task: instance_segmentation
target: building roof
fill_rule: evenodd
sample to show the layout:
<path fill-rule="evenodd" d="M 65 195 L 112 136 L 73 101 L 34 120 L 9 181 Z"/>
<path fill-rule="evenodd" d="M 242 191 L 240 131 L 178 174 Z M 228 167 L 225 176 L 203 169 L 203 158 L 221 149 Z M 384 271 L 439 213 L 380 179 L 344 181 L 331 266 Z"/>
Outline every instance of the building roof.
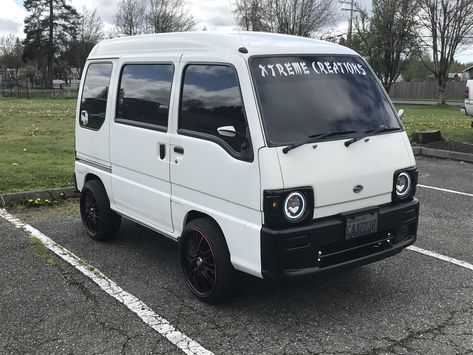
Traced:
<path fill-rule="evenodd" d="M 242 31 L 226 32 L 216 32 L 204 31 L 202 32 L 189 32 L 153 34 L 118 38 L 100 41 L 93 49 L 89 55 L 89 59 L 96 58 L 108 58 L 119 57 L 125 54 L 138 54 L 163 52 L 176 53 L 211 51 L 221 52 L 226 50 L 237 54 L 239 48 L 244 47 L 248 50 L 248 56 L 260 54 L 280 54 L 284 53 L 301 54 L 321 54 L 325 53 L 334 54 L 357 54 L 347 47 L 323 41 L 308 38 L 286 35 L 267 33 Z"/>
<path fill-rule="evenodd" d="M 471 70 L 472 68 L 473 70 L 473 66 L 471 66 L 467 68 L 462 71 L 463 72 L 467 72 Z"/>

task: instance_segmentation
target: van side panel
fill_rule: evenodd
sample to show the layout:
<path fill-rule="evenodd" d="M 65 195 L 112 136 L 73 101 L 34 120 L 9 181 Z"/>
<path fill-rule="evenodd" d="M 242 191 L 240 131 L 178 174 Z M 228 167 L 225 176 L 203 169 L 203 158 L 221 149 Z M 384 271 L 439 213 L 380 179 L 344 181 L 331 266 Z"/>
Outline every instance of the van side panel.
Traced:
<path fill-rule="evenodd" d="M 93 165 L 83 160 L 77 160 L 75 163 L 75 171 L 77 183 L 77 187 L 80 192 L 84 185 L 87 178 L 90 174 L 97 176 L 101 181 L 106 191 L 108 196 L 110 197 L 112 192 L 111 187 L 111 172 L 97 165 Z"/>
<path fill-rule="evenodd" d="M 261 277 L 261 260 L 260 242 L 261 220 L 261 201 L 260 176 L 258 158 L 258 149 L 264 144 L 249 77 L 245 61 L 239 56 L 224 56 L 216 53 L 183 56 L 179 70 L 180 75 L 178 85 L 182 84 L 182 72 L 188 63 L 228 64 L 234 67 L 237 73 L 254 155 L 251 161 L 235 158 L 220 145 L 213 141 L 178 133 L 179 100 L 175 100 L 174 125 L 171 129 L 171 157 L 170 164 L 172 191 L 171 204 L 175 234 L 180 235 L 184 226 L 184 220 L 188 212 L 194 210 L 211 216 L 219 225 L 225 237 L 231 257 L 231 262 L 236 269 Z"/>
<path fill-rule="evenodd" d="M 261 230 L 261 211 L 250 209 L 208 194 L 192 190 L 182 186 L 173 185 L 172 215 L 174 220 L 184 221 L 185 218 L 189 211 L 198 211 L 211 217 L 218 223 L 225 237 L 230 254 L 232 264 L 236 269 L 258 277 L 262 277 L 261 270 L 260 232 Z M 181 235 L 183 224 L 175 232 Z"/>
<path fill-rule="evenodd" d="M 103 166 L 110 167 L 110 154 L 109 146 L 110 142 L 109 129 L 110 122 L 111 104 L 113 93 L 116 91 L 114 78 L 116 74 L 116 60 L 105 60 L 89 61 L 84 70 L 79 91 L 80 95 L 78 99 L 75 121 L 75 138 L 76 156 L 83 159 Z M 81 104 L 83 91 L 88 70 L 91 64 L 98 64 L 101 63 L 111 63 L 112 65 L 111 79 L 108 89 L 107 102 L 105 119 L 101 127 L 97 130 L 84 127 L 80 125 L 81 115 Z"/>

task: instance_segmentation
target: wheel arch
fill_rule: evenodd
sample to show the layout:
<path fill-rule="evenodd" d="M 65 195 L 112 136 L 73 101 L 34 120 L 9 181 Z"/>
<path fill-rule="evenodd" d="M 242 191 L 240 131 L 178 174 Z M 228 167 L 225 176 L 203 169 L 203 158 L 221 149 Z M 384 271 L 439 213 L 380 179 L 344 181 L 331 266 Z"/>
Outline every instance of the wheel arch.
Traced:
<path fill-rule="evenodd" d="M 184 231 L 187 224 L 194 220 L 198 219 L 199 218 L 203 218 L 210 219 L 220 230 L 224 236 L 225 238 L 225 236 L 221 227 L 217 220 L 208 214 L 205 213 L 197 210 L 191 210 L 189 211 L 188 211 L 184 218 L 182 227 L 182 231 Z"/>

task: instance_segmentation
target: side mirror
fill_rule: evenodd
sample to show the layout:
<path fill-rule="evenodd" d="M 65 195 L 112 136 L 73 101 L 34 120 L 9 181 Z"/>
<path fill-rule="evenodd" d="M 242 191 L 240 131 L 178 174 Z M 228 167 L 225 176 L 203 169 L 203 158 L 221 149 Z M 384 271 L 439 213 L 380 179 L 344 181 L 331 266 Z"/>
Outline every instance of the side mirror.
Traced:
<path fill-rule="evenodd" d="M 402 120 L 404 115 L 404 110 L 402 109 L 400 109 L 397 114 L 400 120 Z"/>
<path fill-rule="evenodd" d="M 217 129 L 218 134 L 225 137 L 230 137 L 232 138 L 236 136 L 237 134 L 236 130 L 235 130 L 234 126 L 222 126 Z"/>

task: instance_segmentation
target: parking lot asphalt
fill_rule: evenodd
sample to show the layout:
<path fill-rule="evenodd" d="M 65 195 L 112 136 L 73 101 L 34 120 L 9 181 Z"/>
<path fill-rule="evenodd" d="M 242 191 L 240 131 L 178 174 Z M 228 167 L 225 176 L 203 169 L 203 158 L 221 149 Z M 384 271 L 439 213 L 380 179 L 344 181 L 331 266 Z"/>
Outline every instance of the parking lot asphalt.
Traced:
<path fill-rule="evenodd" d="M 80 220 L 77 200 L 69 200 L 60 206 L 44 208 L 9 208 L 9 212 L 39 230 L 101 271 L 124 289 L 137 297 L 181 331 L 214 354 L 473 354 L 473 271 L 444 261 L 409 250 L 380 262 L 352 270 L 320 276 L 282 282 L 271 282 L 242 275 L 237 296 L 225 304 L 208 305 L 195 300 L 187 290 L 179 267 L 177 244 L 126 220 L 117 238 L 109 242 L 94 242 L 87 237 Z M 47 257 L 32 245 L 27 235 L 0 218 L 0 237 L 2 241 L 0 264 L 0 312 L 3 325 L 0 329 L 0 354 L 47 353 L 51 354 L 76 353 L 87 354 L 106 353 L 153 354 L 182 352 L 71 266 L 55 256 Z M 422 204 L 417 246 L 473 264 L 473 197 L 419 187 L 417 195 Z M 419 157 L 417 161 L 422 185 L 472 193 L 473 164 L 431 159 Z"/>

